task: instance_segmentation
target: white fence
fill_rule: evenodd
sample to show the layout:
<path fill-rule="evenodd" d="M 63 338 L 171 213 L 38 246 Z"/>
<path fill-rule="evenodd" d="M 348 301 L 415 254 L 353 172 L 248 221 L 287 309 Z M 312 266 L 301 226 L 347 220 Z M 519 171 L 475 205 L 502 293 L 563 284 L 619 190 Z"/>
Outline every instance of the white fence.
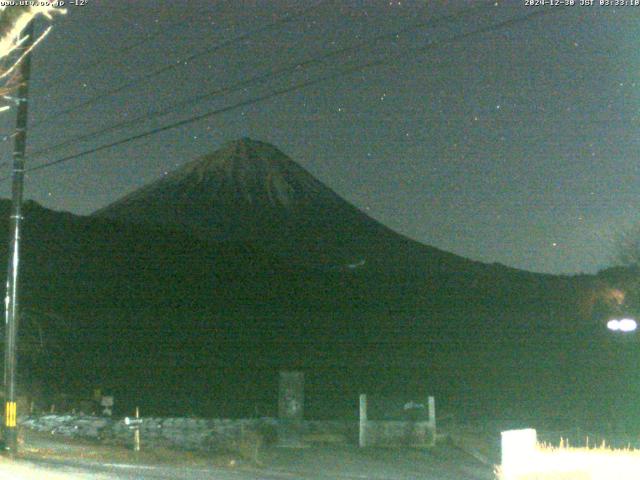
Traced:
<path fill-rule="evenodd" d="M 360 396 L 359 437 L 359 447 L 374 446 L 398 446 L 427 447 L 435 445 L 436 429 L 435 400 L 433 396 L 428 397 L 428 420 L 424 421 L 398 420 L 372 420 L 368 419 L 367 397 L 364 393 Z"/>

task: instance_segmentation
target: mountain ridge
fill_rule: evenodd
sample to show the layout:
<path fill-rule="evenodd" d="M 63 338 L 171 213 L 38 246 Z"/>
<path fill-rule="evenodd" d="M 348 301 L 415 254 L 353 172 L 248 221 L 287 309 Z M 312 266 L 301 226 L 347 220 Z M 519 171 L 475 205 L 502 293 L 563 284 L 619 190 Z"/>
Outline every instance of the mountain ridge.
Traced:
<path fill-rule="evenodd" d="M 188 403 L 204 415 L 247 415 L 257 397 L 263 405 L 274 405 L 259 395 L 276 391 L 275 380 L 279 369 L 301 369 L 309 378 L 309 399 L 320 399 L 307 410 L 312 415 L 350 409 L 350 400 L 362 392 L 425 391 L 437 395 L 441 403 L 471 402 L 475 411 L 490 411 L 500 404 L 530 411 L 548 406 L 551 410 L 572 408 L 571 402 L 559 406 L 558 399 L 589 398 L 597 408 L 627 394 L 609 372 L 632 375 L 634 345 L 617 345 L 597 315 L 612 313 L 608 300 L 622 297 L 608 287 L 605 277 L 544 275 L 470 260 L 407 239 L 366 216 L 315 180 L 295 170 L 278 171 L 278 157 L 287 169 L 291 164 L 274 151 L 275 163 L 243 166 L 234 161 L 251 155 L 251 146 L 230 144 L 226 152 L 191 164 L 115 205 L 139 216 L 97 214 L 85 217 L 54 212 L 30 203 L 25 206 L 22 306 L 56 345 L 47 361 L 21 362 L 55 385 L 80 391 L 88 385 L 109 389 L 129 407 L 142 404 L 146 411 L 173 413 Z M 200 229 L 173 221 L 183 214 L 195 222 L 208 221 L 212 203 L 203 200 L 213 200 L 220 227 L 231 228 L 223 241 L 205 222 Z M 9 202 L 0 202 L 0 235 L 8 231 Z M 177 199 L 183 204 L 163 223 L 147 214 L 171 215 Z M 7 258 L 6 245 L 0 245 L 0 259 Z M 572 387 L 579 397 L 565 395 Z M 254 207 L 262 216 L 254 219 Z"/>
<path fill-rule="evenodd" d="M 433 268 L 451 263 L 468 268 L 479 263 L 416 241 L 392 230 L 343 199 L 273 145 L 245 137 L 225 144 L 213 153 L 189 162 L 159 179 L 94 212 L 91 216 L 108 218 L 133 223 L 159 224 L 173 228 L 186 229 L 217 239 L 249 241 L 299 263 L 329 268 L 347 268 L 351 265 L 392 269 L 395 262 L 400 270 L 410 268 L 405 259 L 418 254 L 424 263 L 431 263 Z"/>

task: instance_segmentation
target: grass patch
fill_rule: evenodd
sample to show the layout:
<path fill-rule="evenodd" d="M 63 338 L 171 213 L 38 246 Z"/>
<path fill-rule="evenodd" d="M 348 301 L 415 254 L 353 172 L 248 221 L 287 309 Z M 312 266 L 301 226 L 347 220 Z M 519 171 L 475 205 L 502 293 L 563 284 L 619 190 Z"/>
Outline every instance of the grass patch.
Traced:
<path fill-rule="evenodd" d="M 496 477 L 500 480 L 634 480 L 640 479 L 640 451 L 628 448 L 620 449 L 612 449 L 603 442 L 600 446 L 590 447 L 571 447 L 562 441 L 558 447 L 544 444 L 538 444 L 531 457 L 524 460 L 522 465 L 517 465 L 509 472 L 504 471 L 501 467 L 496 468 Z"/>

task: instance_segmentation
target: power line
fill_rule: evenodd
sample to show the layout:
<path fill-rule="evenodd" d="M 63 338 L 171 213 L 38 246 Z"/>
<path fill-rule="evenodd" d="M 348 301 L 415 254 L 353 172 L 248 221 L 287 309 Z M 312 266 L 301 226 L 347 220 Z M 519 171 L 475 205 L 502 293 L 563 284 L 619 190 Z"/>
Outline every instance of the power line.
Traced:
<path fill-rule="evenodd" d="M 112 52 L 117 52 L 120 57 L 152 41 L 159 37 L 166 35 L 168 31 L 173 30 L 175 27 L 184 25 L 186 21 L 190 20 L 191 15 L 189 18 L 180 17 L 177 21 L 170 23 L 159 30 L 151 34 L 146 36 L 138 41 L 128 43 L 123 46 L 111 48 Z M 117 66 L 123 65 L 123 61 L 109 61 L 114 59 L 113 54 L 108 54 L 107 59 L 102 58 L 91 61 L 79 67 L 79 69 L 74 70 L 73 75 L 76 76 L 93 68 L 101 65 L 105 63 L 110 63 Z M 52 85 L 60 82 L 66 75 L 62 74 L 45 81 L 39 88 L 46 89 Z"/>
<path fill-rule="evenodd" d="M 260 102 L 330 80 L 348 75 L 366 69 L 391 63 L 399 58 L 377 60 L 354 66 L 347 69 L 281 89 L 250 99 L 239 102 L 229 106 L 217 109 L 138 134 L 93 148 L 49 162 L 29 168 L 25 171 L 30 172 L 44 169 L 82 157 L 150 136 L 186 125 L 217 115 Z M 460 41 L 476 35 L 492 32 L 525 22 L 537 17 L 541 17 L 557 11 L 566 9 L 547 9 L 536 11 L 521 17 L 514 18 L 458 35 L 443 41 L 430 43 L 416 51 L 417 55 L 439 47 L 444 44 Z M 0 181 L 3 181 L 10 177 L 1 177 Z"/>
<path fill-rule="evenodd" d="M 329 80 L 341 77 L 362 70 L 390 63 L 390 60 L 381 59 L 354 66 L 343 71 L 337 72 L 281 89 L 225 107 L 217 109 L 167 125 L 106 144 L 30 168 L 25 171 L 30 172 L 46 168 L 94 153 L 124 144 L 192 123 L 239 108 L 250 105 Z M 442 44 L 454 42 L 468 38 L 472 36 L 498 30 L 527 21 L 533 18 L 549 14 L 553 10 L 540 10 L 524 16 L 508 20 L 462 34 L 457 35 L 445 41 L 430 43 L 421 49 L 416 50 L 418 54 L 438 47 Z M 0 181 L 4 180 L 8 177 L 2 177 Z"/>
<path fill-rule="evenodd" d="M 468 8 L 452 14 L 413 24 L 396 31 L 375 36 L 353 45 L 329 52 L 320 56 L 316 56 L 301 62 L 293 62 L 286 65 L 254 76 L 231 86 L 220 88 L 192 97 L 168 107 L 131 118 L 107 127 L 72 138 L 31 153 L 29 158 L 37 158 L 43 155 L 70 145 L 99 136 L 112 131 L 171 113 L 186 106 L 197 104 L 203 100 L 218 97 L 222 95 L 238 91 L 250 86 L 276 77 L 286 73 L 295 72 L 313 65 L 321 63 L 331 58 L 355 51 L 364 47 L 371 47 L 373 43 L 388 38 L 393 38 L 413 30 L 427 26 L 435 26 L 441 23 L 447 23 L 457 19 L 463 18 L 481 8 L 486 8 L 486 4 L 481 4 L 474 7 Z"/>
<path fill-rule="evenodd" d="M 320 0 L 315 4 L 300 11 L 294 14 L 290 14 L 283 18 L 259 28 L 222 42 L 182 58 L 169 65 L 162 67 L 151 72 L 137 77 L 113 89 L 107 90 L 97 95 L 77 104 L 65 109 L 46 116 L 42 119 L 30 127 L 35 128 L 48 123 L 48 120 L 63 116 L 93 104 L 103 99 L 121 92 L 142 82 L 180 67 L 185 63 L 192 61 L 200 57 L 214 52 L 234 44 L 278 26 L 291 22 L 305 15 L 321 6 L 329 0 Z"/>

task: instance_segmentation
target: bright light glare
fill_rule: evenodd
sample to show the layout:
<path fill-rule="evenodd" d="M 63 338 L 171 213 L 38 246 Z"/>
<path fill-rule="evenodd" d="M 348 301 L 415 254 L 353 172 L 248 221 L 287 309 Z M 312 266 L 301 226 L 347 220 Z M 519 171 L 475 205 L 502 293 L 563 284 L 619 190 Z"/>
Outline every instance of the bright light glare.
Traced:
<path fill-rule="evenodd" d="M 607 322 L 607 328 L 613 331 L 630 332 L 635 331 L 637 327 L 637 322 L 633 319 L 626 318 L 620 320 L 614 319 Z"/>
<path fill-rule="evenodd" d="M 553 479 L 632 480 L 638 480 L 638 472 L 640 468 L 640 450 L 634 450 L 630 448 L 616 450 L 606 446 L 603 442 L 601 447 L 572 448 L 562 442 L 559 447 L 555 447 L 537 443 L 536 433 L 535 429 L 527 429 L 502 432 L 502 464 L 497 470 L 497 476 L 498 480 L 523 479 Z"/>
<path fill-rule="evenodd" d="M 635 320 L 626 318 L 628 319 L 624 319 L 620 320 L 619 325 L 620 331 L 625 332 L 630 332 L 636 330 L 637 326 L 637 322 Z"/>

